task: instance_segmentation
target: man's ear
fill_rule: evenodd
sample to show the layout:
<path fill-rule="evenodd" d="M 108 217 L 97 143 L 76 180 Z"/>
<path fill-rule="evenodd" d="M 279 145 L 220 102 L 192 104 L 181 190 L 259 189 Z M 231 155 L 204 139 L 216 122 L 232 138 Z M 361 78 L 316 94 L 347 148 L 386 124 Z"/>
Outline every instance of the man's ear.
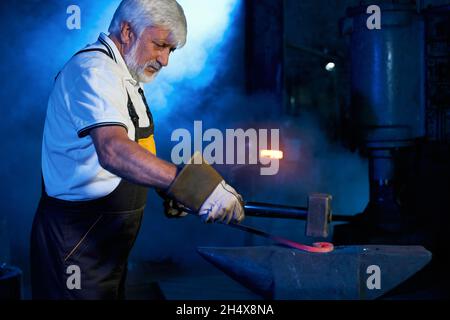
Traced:
<path fill-rule="evenodd" d="M 121 28 L 120 37 L 121 43 L 128 47 L 132 45 L 132 44 L 135 40 L 135 34 L 134 34 L 130 24 L 129 22 L 124 21 L 122 22 L 121 23 Z"/>

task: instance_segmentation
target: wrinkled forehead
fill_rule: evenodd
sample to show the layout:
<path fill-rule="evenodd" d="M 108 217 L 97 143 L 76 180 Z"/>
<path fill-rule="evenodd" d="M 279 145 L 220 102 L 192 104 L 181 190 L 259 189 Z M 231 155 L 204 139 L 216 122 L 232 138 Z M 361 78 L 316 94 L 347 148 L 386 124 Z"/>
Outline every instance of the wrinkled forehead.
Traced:
<path fill-rule="evenodd" d="M 142 38 L 148 41 L 155 40 L 161 43 L 175 47 L 177 46 L 173 33 L 169 30 L 167 28 L 155 26 L 151 26 L 153 27 L 149 27 L 145 28 L 141 36 L 141 38 Z"/>

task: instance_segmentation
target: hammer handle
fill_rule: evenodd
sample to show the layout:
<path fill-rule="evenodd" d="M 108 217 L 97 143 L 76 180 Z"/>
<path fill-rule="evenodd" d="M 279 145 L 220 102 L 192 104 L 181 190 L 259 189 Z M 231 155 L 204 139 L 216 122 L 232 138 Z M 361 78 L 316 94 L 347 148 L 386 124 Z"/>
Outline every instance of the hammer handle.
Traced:
<path fill-rule="evenodd" d="M 290 219 L 307 220 L 308 208 L 292 206 L 270 204 L 266 203 L 252 202 L 246 202 L 244 206 L 246 216 L 262 217 L 273 218 L 281 218 Z M 334 214 L 332 218 L 333 221 L 350 222 L 354 220 L 354 215 L 338 215 Z"/>
<path fill-rule="evenodd" d="M 248 216 L 278 218 L 297 219 L 306 220 L 307 216 L 308 208 L 290 206 L 282 205 L 277 205 L 265 203 L 253 202 L 246 202 L 244 206 L 246 216 Z"/>

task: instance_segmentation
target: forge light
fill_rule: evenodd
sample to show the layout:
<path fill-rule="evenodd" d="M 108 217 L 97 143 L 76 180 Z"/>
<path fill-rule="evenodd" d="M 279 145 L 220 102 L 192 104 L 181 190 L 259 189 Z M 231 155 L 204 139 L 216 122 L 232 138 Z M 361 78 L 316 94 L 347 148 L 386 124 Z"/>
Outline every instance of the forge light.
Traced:
<path fill-rule="evenodd" d="M 283 159 L 283 152 L 279 150 L 261 150 L 260 152 L 260 156 L 261 158 L 272 159 Z"/>

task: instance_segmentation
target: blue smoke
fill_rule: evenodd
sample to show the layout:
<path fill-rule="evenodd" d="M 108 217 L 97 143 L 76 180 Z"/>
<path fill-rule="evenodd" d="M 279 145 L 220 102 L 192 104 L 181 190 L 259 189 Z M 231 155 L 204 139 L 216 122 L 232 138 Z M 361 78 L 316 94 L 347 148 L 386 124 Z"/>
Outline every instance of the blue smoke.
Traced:
<path fill-rule="evenodd" d="M 1 28 L 3 43 L 0 51 L 2 83 L 0 93 L 3 115 L 0 131 L 2 138 L 2 157 L 0 161 L 1 187 L 0 220 L 0 259 L 19 265 L 26 273 L 28 266 L 28 243 L 32 220 L 40 194 L 40 160 L 42 133 L 48 97 L 51 91 L 54 77 L 72 55 L 87 44 L 95 42 L 100 32 L 106 32 L 119 0 L 76 1 L 60 0 L 49 0 L 42 2 L 27 0 L 5 6 L 5 1 L 1 5 L 0 18 L 5 27 Z M 169 138 L 173 129 L 180 128 L 192 129 L 194 120 L 202 120 L 205 129 L 214 127 L 220 129 L 245 127 L 278 128 L 285 125 L 277 118 L 279 105 L 269 92 L 251 96 L 244 95 L 245 79 L 245 26 L 241 0 L 179 0 L 185 11 L 188 22 L 188 41 L 185 47 L 173 53 L 168 67 L 163 69 L 157 79 L 144 88 L 155 118 L 158 155 L 169 160 L 172 144 Z M 329 143 L 314 119 L 304 118 L 279 133 L 297 136 L 300 142 L 300 163 L 290 172 L 285 171 L 278 178 L 276 186 L 271 182 L 260 186 L 259 193 L 250 195 L 248 200 L 300 205 L 304 204 L 308 192 L 328 192 L 334 194 L 337 212 L 355 213 L 362 210 L 367 201 L 367 163 L 356 155 Z M 164 217 L 160 199 L 151 191 L 141 231 L 132 254 L 132 259 L 159 260 L 173 260 L 180 263 L 197 263 L 199 258 L 195 252 L 195 246 L 227 246 L 249 244 L 245 235 L 222 226 L 201 224 L 194 216 L 172 221 Z M 68 30 L 66 26 L 67 6 L 77 4 L 81 10 L 81 30 Z M 289 228 L 286 223 L 268 221 L 259 223 L 268 231 L 279 226 L 281 232 Z M 239 184 L 240 177 L 225 173 L 225 177 Z"/>
<path fill-rule="evenodd" d="M 28 1 L 1 3 L 0 17 L 3 24 L 1 35 L 3 39 L 0 70 L 3 79 L 0 95 L 4 117 L 0 128 L 2 136 L 8 138 L 2 140 L 1 179 L 0 184 L 2 199 L 0 206 L 0 260 L 19 265 L 27 274 L 29 237 L 32 220 L 39 199 L 41 187 L 40 168 L 41 141 L 48 96 L 52 89 L 54 77 L 72 55 L 88 44 L 96 41 L 100 32 L 106 32 L 119 0 L 87 1 L 49 0 L 44 2 Z M 198 118 L 198 108 L 207 95 L 202 92 L 221 77 L 224 69 L 222 61 L 226 55 L 230 58 L 227 68 L 229 72 L 236 67 L 235 57 L 243 57 L 243 41 L 232 49 L 234 53 L 221 51 L 237 30 L 241 37 L 243 33 L 242 23 L 237 23 L 235 28 L 231 28 L 230 24 L 241 21 L 239 0 L 210 1 L 206 0 L 184 0 L 179 2 L 184 8 L 189 25 L 188 42 L 184 48 L 175 52 L 171 58 L 170 66 L 164 69 L 157 80 L 145 88 L 159 129 L 158 146 L 162 157 L 168 154 L 171 129 L 180 124 L 173 118 Z M 162 213 L 161 203 L 151 192 L 149 209 L 144 222 L 142 239 L 138 240 L 136 254 L 147 258 L 161 249 L 167 253 L 176 251 L 176 247 L 167 242 L 166 250 L 160 243 L 165 234 L 156 234 L 154 238 L 160 237 L 158 243 L 149 243 L 145 236 L 154 226 L 156 230 L 165 230 L 167 222 Z M 69 30 L 65 24 L 70 15 L 66 11 L 70 5 L 77 5 L 81 11 L 81 30 Z M 185 230 L 179 235 L 191 233 L 189 223 L 179 228 Z M 197 221 L 191 221 L 196 226 L 201 224 Z"/>
<path fill-rule="evenodd" d="M 214 60 L 226 63 L 222 58 L 219 50 L 223 45 L 228 43 L 229 36 L 235 29 L 230 27 L 230 23 L 237 7 L 240 1 L 236 0 L 209 1 L 207 0 L 180 0 L 179 3 L 183 6 L 188 22 L 188 33 L 186 45 L 181 49 L 174 52 L 171 56 L 169 65 L 162 71 L 160 76 L 149 87 L 152 93 L 150 96 L 155 106 L 155 110 L 166 108 L 170 105 L 171 95 L 181 82 L 187 82 L 192 89 L 201 90 L 210 85 L 214 80 L 215 76 L 221 72 L 221 64 L 210 63 Z"/>

